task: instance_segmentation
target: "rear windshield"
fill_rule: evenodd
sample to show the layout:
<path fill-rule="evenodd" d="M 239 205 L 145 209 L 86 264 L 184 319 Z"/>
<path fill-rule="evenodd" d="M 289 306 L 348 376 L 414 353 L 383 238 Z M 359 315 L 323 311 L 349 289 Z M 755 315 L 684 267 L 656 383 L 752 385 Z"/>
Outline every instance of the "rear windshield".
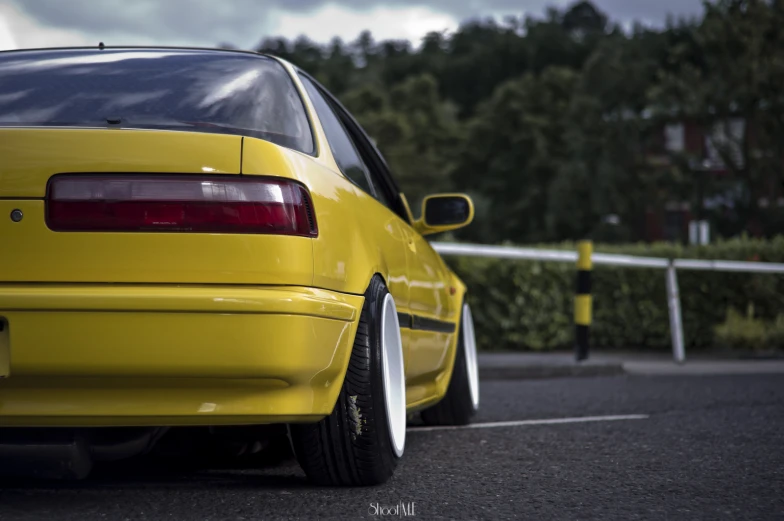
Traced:
<path fill-rule="evenodd" d="M 270 58 L 239 53 L 178 50 L 131 50 L 73 50 L 0 53 L 0 126 L 65 126 L 167 129 L 237 134 L 257 137 L 309 154 L 314 152 L 314 146 L 310 126 L 301 100 L 291 79 L 282 65 Z"/>

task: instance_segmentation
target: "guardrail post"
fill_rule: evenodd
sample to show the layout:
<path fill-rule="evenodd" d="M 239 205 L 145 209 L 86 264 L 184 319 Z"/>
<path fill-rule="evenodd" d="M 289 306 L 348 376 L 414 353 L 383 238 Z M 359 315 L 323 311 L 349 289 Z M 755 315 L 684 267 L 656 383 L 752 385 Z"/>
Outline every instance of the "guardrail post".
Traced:
<path fill-rule="evenodd" d="M 670 260 L 666 272 L 666 283 L 671 335 L 672 340 L 673 358 L 676 363 L 683 363 L 685 360 L 685 354 L 681 311 L 677 273 L 673 261 Z"/>
<path fill-rule="evenodd" d="M 575 330 L 576 361 L 586 360 L 589 355 L 589 340 L 592 315 L 591 280 L 592 260 L 592 241 L 580 241 L 577 246 L 578 253 L 577 266 L 577 278 L 574 313 Z"/>

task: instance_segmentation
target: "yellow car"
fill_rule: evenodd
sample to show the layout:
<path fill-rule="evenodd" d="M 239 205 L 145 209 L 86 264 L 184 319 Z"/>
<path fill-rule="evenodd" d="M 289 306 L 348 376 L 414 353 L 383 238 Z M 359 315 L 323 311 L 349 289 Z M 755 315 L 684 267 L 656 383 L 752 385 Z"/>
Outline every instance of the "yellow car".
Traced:
<path fill-rule="evenodd" d="M 74 477 L 85 476 L 94 460 L 127 458 L 149 450 L 178 427 L 286 425 L 294 451 L 307 476 L 317 484 L 370 486 L 389 479 L 404 451 L 408 414 L 418 410 L 427 424 L 466 424 L 478 408 L 479 390 L 474 333 L 465 287 L 423 237 L 466 225 L 474 218 L 471 199 L 461 194 L 432 195 L 422 202 L 422 217 L 415 220 L 377 148 L 349 113 L 312 77 L 281 59 L 249 52 L 170 48 L 97 48 L 9 51 L 0 55 L 0 460 L 24 465 L 27 457 L 56 459 L 41 475 L 65 469 Z"/>

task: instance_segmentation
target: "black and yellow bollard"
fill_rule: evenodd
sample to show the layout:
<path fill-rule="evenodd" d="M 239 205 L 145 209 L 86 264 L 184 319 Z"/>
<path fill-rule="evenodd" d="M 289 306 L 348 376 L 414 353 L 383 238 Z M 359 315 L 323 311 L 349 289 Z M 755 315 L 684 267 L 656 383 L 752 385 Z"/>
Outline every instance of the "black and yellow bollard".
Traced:
<path fill-rule="evenodd" d="M 574 312 L 576 357 L 577 361 L 587 360 L 589 354 L 589 337 L 592 314 L 591 279 L 592 261 L 592 241 L 580 241 L 577 246 L 578 257 L 577 262 L 577 280 Z"/>

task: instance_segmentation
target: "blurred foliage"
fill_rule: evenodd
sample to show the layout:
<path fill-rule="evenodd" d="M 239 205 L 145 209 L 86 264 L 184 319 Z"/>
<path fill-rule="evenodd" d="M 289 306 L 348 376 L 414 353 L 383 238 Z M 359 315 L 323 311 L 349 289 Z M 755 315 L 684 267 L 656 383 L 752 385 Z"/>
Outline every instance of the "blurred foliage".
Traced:
<path fill-rule="evenodd" d="M 707 4 L 701 18 L 668 21 L 662 29 L 636 24 L 624 30 L 587 0 L 548 10 L 543 16 L 508 16 L 503 21 L 476 19 L 465 21 L 455 33 L 429 33 L 417 47 L 408 41 L 375 41 L 368 31 L 349 44 L 337 39 L 324 46 L 302 37 L 296 39 L 266 38 L 257 50 L 275 54 L 307 70 L 343 101 L 378 144 L 412 203 L 427 193 L 454 189 L 468 191 L 477 201 L 476 223 L 459 233 L 459 238 L 487 243 L 506 241 L 527 242 L 574 240 L 592 234 L 595 239 L 619 243 L 644 239 L 646 210 L 661 210 L 668 201 L 691 201 L 698 217 L 712 220 L 713 235 L 734 236 L 746 230 L 755 235 L 773 236 L 784 227 L 784 210 L 778 207 L 759 208 L 757 195 L 780 193 L 784 145 L 784 0 L 718 0 Z M 708 132 L 716 123 L 737 117 L 745 118 L 754 129 L 750 139 L 717 147 L 731 168 L 724 178 L 707 176 L 694 166 L 696 158 L 681 154 L 670 158 L 670 167 L 654 167 L 645 151 L 661 147 L 661 129 L 664 122 L 689 120 Z M 737 201 L 712 209 L 702 208 L 704 199 L 730 191 L 741 195 Z M 617 216 L 620 224 L 609 227 L 602 223 L 607 215 Z"/>
<path fill-rule="evenodd" d="M 780 350 L 784 347 L 784 314 L 778 315 L 775 320 L 767 321 L 754 316 L 753 306 L 749 306 L 745 316 L 734 308 L 729 310 L 725 322 L 715 328 L 716 337 L 718 346 L 732 349 L 757 351 Z"/>
<path fill-rule="evenodd" d="M 635 24 L 624 29 L 586 0 L 546 11 L 544 15 L 467 20 L 453 33 L 429 33 L 418 46 L 406 41 L 375 41 L 368 31 L 349 44 L 338 39 L 322 46 L 306 39 L 265 38 L 257 50 L 275 54 L 304 68 L 341 99 L 377 143 L 415 209 L 423 194 L 451 190 L 467 191 L 475 200 L 476 218 L 472 226 L 456 232 L 453 238 L 482 243 L 538 243 L 547 247 L 574 248 L 568 241 L 593 236 L 598 251 L 672 258 L 784 261 L 784 216 L 784 207 L 759 205 L 759 196 L 781 197 L 784 174 L 784 0 L 717 0 L 706 3 L 701 17 L 669 21 L 662 29 Z M 449 262 L 470 287 L 480 345 L 485 349 L 549 349 L 571 346 L 574 267 L 566 264 L 450 257 Z M 688 349 L 722 345 L 751 348 L 783 343 L 784 276 L 679 271 L 685 341 Z M 594 272 L 594 307 L 593 346 L 671 349 L 664 271 L 597 267 Z M 701 169 L 703 154 L 669 153 L 664 164 L 651 161 L 650 153 L 665 154 L 661 130 L 667 122 L 690 122 L 707 134 L 734 118 L 744 118 L 750 129 L 738 143 L 730 139 L 713 143 L 729 169 L 726 177 L 708 176 Z M 710 219 L 714 237 L 761 236 L 771 241 L 742 238 L 719 242 L 708 247 L 686 247 L 670 244 L 631 244 L 646 237 L 646 211 L 660 211 L 671 201 L 690 201 L 696 217 Z M 703 201 L 734 192 L 734 200 L 708 209 Z"/>
<path fill-rule="evenodd" d="M 684 119 L 699 123 L 703 128 L 728 133 L 728 122 L 735 118 L 741 118 L 750 124 L 749 132 L 739 137 L 713 140 L 717 151 L 742 195 L 736 208 L 737 220 L 753 231 L 780 231 L 769 219 L 780 219 L 780 215 L 763 211 L 759 206 L 759 195 L 772 194 L 784 179 L 782 164 L 784 160 L 784 98 L 781 87 L 784 83 L 784 3 L 780 0 L 718 0 L 705 4 L 706 11 L 703 20 L 690 31 L 687 38 L 671 47 L 665 65 L 657 72 L 657 81 L 649 88 L 649 98 L 654 102 L 657 116 Z M 701 196 L 712 187 L 699 186 L 700 176 L 691 176 L 692 196 Z"/>
<path fill-rule="evenodd" d="M 447 261 L 468 286 L 479 346 L 486 350 L 545 350 L 570 347 L 574 344 L 573 309 L 576 273 L 574 266 L 566 263 L 459 257 L 448 257 Z M 782 330 L 773 328 L 779 333 L 765 333 L 745 344 L 735 339 L 743 338 L 737 319 L 720 329 L 729 313 L 745 311 L 753 305 L 755 319 L 765 322 L 766 332 L 770 323 L 782 325 L 781 316 L 784 309 L 784 276 L 773 274 L 730 273 L 678 270 L 678 277 L 686 349 L 706 348 L 722 345 L 760 348 L 776 342 L 782 347 Z M 593 271 L 593 322 L 591 330 L 592 346 L 611 348 L 643 348 L 661 350 L 671 350 L 671 342 L 664 270 L 596 266 Z M 687 247 L 669 244 L 595 245 L 595 251 L 653 257 L 784 262 L 784 236 L 769 241 L 744 237 L 701 247 Z M 573 243 L 539 244 L 542 248 L 575 250 Z"/>
<path fill-rule="evenodd" d="M 451 188 L 451 175 L 456 158 L 446 152 L 458 146 L 460 127 L 456 122 L 455 109 L 439 99 L 437 80 L 427 73 L 411 77 L 393 87 L 388 93 L 365 86 L 346 93 L 343 97 L 343 102 L 349 111 L 355 114 L 363 128 L 373 137 L 378 147 L 384 150 L 384 155 L 391 168 L 396 174 L 396 180 L 405 190 L 410 203 L 417 209 L 423 197 L 432 191 L 434 185 L 442 192 Z"/>

